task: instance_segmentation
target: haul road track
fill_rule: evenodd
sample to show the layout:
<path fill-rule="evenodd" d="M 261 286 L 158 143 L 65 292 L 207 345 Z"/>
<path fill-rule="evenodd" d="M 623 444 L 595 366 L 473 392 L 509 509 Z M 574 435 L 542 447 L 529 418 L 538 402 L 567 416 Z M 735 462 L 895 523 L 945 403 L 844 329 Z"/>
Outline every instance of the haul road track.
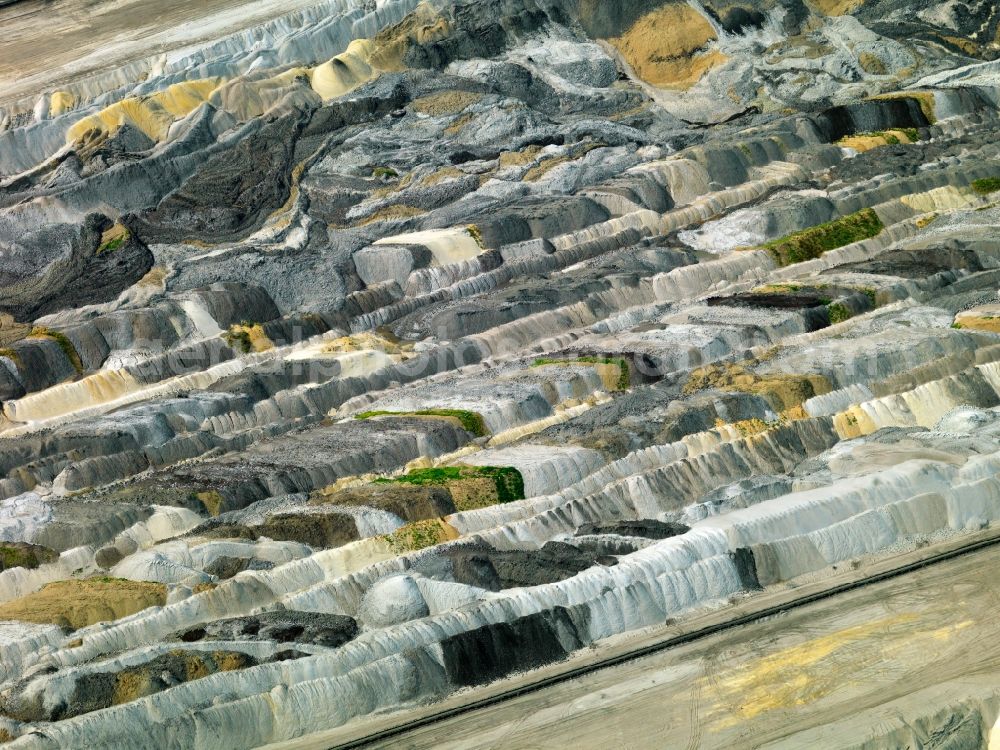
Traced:
<path fill-rule="evenodd" d="M 756 596 L 737 606 L 689 620 L 682 627 L 670 626 L 611 643 L 586 654 L 577 654 L 565 662 L 508 679 L 437 704 L 368 722 L 269 746 L 269 750 L 350 750 L 354 748 L 511 747 L 553 747 L 574 722 L 574 707 L 599 694 L 594 702 L 601 703 L 617 687 L 632 683 L 642 674 L 645 689 L 660 682 L 660 690 L 683 690 L 691 670 L 683 668 L 687 660 L 715 647 L 724 639 L 745 642 L 779 640 L 768 631 L 787 630 L 795 641 L 802 634 L 793 619 L 810 623 L 806 630 L 813 641 L 843 634 L 872 642 L 884 633 L 845 623 L 845 618 L 865 611 L 866 603 L 876 603 L 891 610 L 914 589 L 944 578 L 959 587 L 966 577 L 973 581 L 1000 561 L 1000 531 L 993 529 L 931 548 L 926 547 L 823 581 Z M 604 734 L 585 736 L 577 747 L 642 747 L 657 734 L 648 735 L 650 723 L 631 724 L 627 717 L 619 717 L 612 698 L 606 702 Z M 669 735 L 690 731 L 702 739 L 691 747 L 735 746 L 720 735 L 717 742 L 697 724 L 706 718 L 694 705 L 689 727 L 670 727 Z M 815 697 L 807 686 L 799 696 L 789 693 L 797 722 L 810 727 L 808 698 Z M 951 609 L 954 622 L 941 628 L 965 631 L 975 603 L 962 601 Z M 997 600 L 1000 590 L 983 586 L 978 595 L 984 602 Z M 920 622 L 909 623 L 909 612 L 902 616 L 902 631 L 911 630 L 919 637 Z M 754 732 L 743 740 L 754 747 L 766 738 Z M 752 654 L 752 662 L 766 663 L 777 654 Z M 547 715 L 534 727 L 524 717 Z M 829 710 L 817 714 L 817 724 L 831 716 Z M 771 715 L 743 707 L 751 717 Z M 521 723 L 527 724 L 523 735 L 515 736 Z M 791 649 L 808 649 L 809 641 Z M 828 669 L 840 671 L 840 666 L 833 662 Z M 852 614 L 843 616 L 836 613 L 839 608 Z M 840 747 L 835 743 L 810 747 Z M 882 691 L 887 699 L 896 694 Z"/>

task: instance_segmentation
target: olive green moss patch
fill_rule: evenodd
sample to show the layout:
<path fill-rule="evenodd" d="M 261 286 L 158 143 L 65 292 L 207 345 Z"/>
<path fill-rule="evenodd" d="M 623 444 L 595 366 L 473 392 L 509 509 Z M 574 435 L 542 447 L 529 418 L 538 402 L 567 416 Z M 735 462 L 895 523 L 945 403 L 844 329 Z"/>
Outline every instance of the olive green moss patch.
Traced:
<path fill-rule="evenodd" d="M 981 195 L 988 195 L 1000 191 L 1000 177 L 993 177 L 974 180 L 971 184 L 972 189 L 977 193 Z"/>
<path fill-rule="evenodd" d="M 489 434 L 482 416 L 475 412 L 457 409 L 427 409 L 412 411 L 398 411 L 380 410 L 368 411 L 357 414 L 355 418 L 361 420 L 384 416 L 394 416 L 398 417 L 413 416 L 441 417 L 457 419 L 464 429 L 478 437 L 482 437 Z"/>
<path fill-rule="evenodd" d="M 768 250 L 781 267 L 818 258 L 826 252 L 877 236 L 886 227 L 873 209 L 865 209 L 856 213 L 787 236 L 763 245 L 764 249 Z"/>
<path fill-rule="evenodd" d="M 504 503 L 524 499 L 524 483 L 521 473 L 512 467 L 476 466 L 445 466 L 415 470 L 401 476 L 375 479 L 375 483 L 403 483 L 421 486 L 427 485 L 448 486 L 454 483 L 475 479 L 490 479 L 496 488 L 497 502 Z"/>
<path fill-rule="evenodd" d="M 541 358 L 535 360 L 532 366 L 563 365 L 571 365 L 600 364 L 617 366 L 621 372 L 616 386 L 618 390 L 626 390 L 630 387 L 631 381 L 629 366 L 627 360 L 623 358 L 607 358 L 587 356 L 569 359 Z"/>

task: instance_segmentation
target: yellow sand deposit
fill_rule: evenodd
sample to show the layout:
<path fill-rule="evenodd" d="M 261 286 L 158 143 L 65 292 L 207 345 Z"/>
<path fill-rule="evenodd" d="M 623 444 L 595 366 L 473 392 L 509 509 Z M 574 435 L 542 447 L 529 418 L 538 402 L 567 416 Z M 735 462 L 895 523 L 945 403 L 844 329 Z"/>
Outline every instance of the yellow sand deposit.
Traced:
<path fill-rule="evenodd" d="M 883 132 L 848 136 L 840 140 L 837 145 L 855 150 L 859 152 L 865 152 L 882 146 L 900 144 L 910 144 L 914 142 L 904 130 L 888 130 Z"/>
<path fill-rule="evenodd" d="M 812 4 L 815 9 L 828 16 L 837 16 L 849 14 L 856 10 L 863 4 L 863 0 L 812 0 Z"/>
<path fill-rule="evenodd" d="M 774 711 L 800 712 L 851 684 L 885 677 L 878 673 L 887 656 L 898 651 L 935 653 L 958 633 L 975 624 L 968 618 L 942 627 L 921 627 L 916 614 L 905 612 L 871 622 L 850 627 L 769 653 L 733 669 L 723 669 L 697 687 L 717 700 L 713 708 L 720 727 L 738 726 L 750 718 Z"/>
<path fill-rule="evenodd" d="M 53 118 L 61 115 L 71 110 L 76 104 L 75 98 L 71 93 L 63 91 L 56 91 L 51 95 L 49 105 L 49 116 Z"/>
<path fill-rule="evenodd" d="M 381 209 L 356 222 L 356 226 L 366 226 L 377 222 L 404 219 L 425 214 L 426 210 L 405 204 L 395 204 Z"/>
<path fill-rule="evenodd" d="M 523 166 L 532 162 L 538 157 L 542 150 L 541 146 L 535 145 L 530 145 L 524 149 L 517 151 L 505 151 L 500 153 L 499 160 L 499 165 L 501 169 L 509 167 L 519 166 Z"/>
<path fill-rule="evenodd" d="M 398 343 L 372 332 L 361 332 L 329 341 L 324 344 L 323 351 L 328 353 L 345 352 L 343 353 L 371 350 L 381 351 L 393 355 L 397 355 L 412 349 L 412 344 L 408 342 L 402 342 Z"/>
<path fill-rule="evenodd" d="M 643 16 L 622 36 L 609 40 L 640 79 L 654 86 L 672 89 L 687 90 L 711 69 L 725 62 L 727 57 L 717 50 L 703 50 L 706 44 L 716 38 L 715 30 L 700 13 L 687 4 L 674 4 L 664 6 Z"/>
<path fill-rule="evenodd" d="M 260 324 L 234 324 L 222 335 L 229 345 L 241 349 L 245 353 L 267 351 L 274 348 L 274 344 L 268 337 Z"/>
<path fill-rule="evenodd" d="M 878 56 L 869 52 L 862 52 L 858 57 L 859 65 L 868 73 L 874 75 L 888 75 L 888 70 L 884 61 Z"/>
<path fill-rule="evenodd" d="M 222 505 L 225 499 L 216 491 L 196 492 L 196 498 L 202 505 L 210 516 L 215 517 L 221 513 Z"/>
<path fill-rule="evenodd" d="M 449 166 L 441 168 L 430 174 L 420 180 L 420 185 L 427 187 L 435 185 L 452 179 L 456 179 L 464 177 L 465 173 L 454 167 Z"/>
<path fill-rule="evenodd" d="M 412 107 L 419 112 L 433 116 L 453 115 L 461 112 L 468 107 L 476 103 L 482 99 L 482 94 L 460 91 L 442 91 L 412 101 Z"/>
<path fill-rule="evenodd" d="M 989 305 L 961 312 L 956 315 L 955 322 L 956 327 L 993 333 L 1000 333 L 1000 305 Z"/>
<path fill-rule="evenodd" d="M 853 627 L 776 652 L 735 670 L 716 679 L 710 689 L 721 697 L 723 703 L 718 707 L 725 716 L 723 724 L 731 725 L 775 709 L 800 707 L 813 703 L 837 688 L 840 680 L 850 679 L 850 675 L 841 675 L 839 680 L 830 678 L 840 660 L 837 655 L 844 651 L 846 660 L 858 646 L 871 648 L 876 634 L 899 631 L 916 619 L 914 615 L 904 614 L 871 623 Z"/>
<path fill-rule="evenodd" d="M 348 92 L 377 75 L 377 71 L 371 64 L 370 59 L 375 44 L 370 40 L 354 40 L 349 46 L 347 50 L 312 70 L 310 80 L 312 88 L 324 99 L 332 99 Z"/>
<path fill-rule="evenodd" d="M 155 141 L 162 140 L 173 122 L 185 116 L 207 100 L 223 79 L 210 78 L 173 84 L 162 91 L 144 97 L 129 97 L 111 105 L 101 111 L 77 121 L 67 132 L 67 143 L 74 143 L 84 140 L 91 132 L 111 134 L 126 123 L 138 129 Z"/>
<path fill-rule="evenodd" d="M 427 44 L 442 40 L 450 34 L 451 28 L 448 22 L 439 12 L 426 2 L 422 2 L 416 9 L 399 23 L 377 34 L 374 40 L 375 46 L 372 52 L 371 62 L 376 67 L 385 71 L 399 71 L 404 69 L 403 59 L 413 44 Z"/>
<path fill-rule="evenodd" d="M 412 44 L 433 42 L 444 38 L 450 31 L 447 21 L 435 10 L 424 3 L 399 23 L 381 32 L 373 39 L 354 39 L 344 52 L 313 68 L 297 67 L 268 78 L 238 78 L 230 81 L 220 78 L 208 78 L 176 83 L 159 92 L 139 97 L 128 97 L 76 122 L 67 130 L 66 143 L 80 144 L 110 135 L 126 124 L 136 127 L 157 143 L 165 138 L 172 124 L 206 102 L 232 113 L 240 120 L 245 121 L 262 114 L 277 104 L 288 92 L 305 83 L 318 95 L 325 100 L 343 95 L 378 76 L 381 72 L 402 70 L 404 57 Z M 63 111 L 73 106 L 72 96 L 54 94 L 50 106 Z"/>

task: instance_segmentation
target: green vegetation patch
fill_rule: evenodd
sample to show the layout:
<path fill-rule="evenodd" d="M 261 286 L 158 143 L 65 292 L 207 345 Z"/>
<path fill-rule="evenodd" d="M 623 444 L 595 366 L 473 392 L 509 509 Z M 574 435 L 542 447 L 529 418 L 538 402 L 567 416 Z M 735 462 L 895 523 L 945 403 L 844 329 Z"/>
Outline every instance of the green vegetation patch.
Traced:
<path fill-rule="evenodd" d="M 851 310 L 841 303 L 833 303 L 827 307 L 831 326 L 845 321 L 854 316 Z"/>
<path fill-rule="evenodd" d="M 372 176 L 381 179 L 390 179 L 398 177 L 398 172 L 390 167 L 379 166 L 372 169 Z"/>
<path fill-rule="evenodd" d="M 19 354 L 15 350 L 8 348 L 0 348 L 0 357 L 4 357 L 12 361 L 16 368 L 21 369 L 23 368 L 23 363 Z"/>
<path fill-rule="evenodd" d="M 422 486 L 430 485 L 445 486 L 453 482 L 479 478 L 488 478 L 494 481 L 499 504 L 525 499 L 523 476 L 516 468 L 503 466 L 462 466 L 446 466 L 414 470 L 403 476 L 379 478 L 374 483 L 401 483 Z"/>
<path fill-rule="evenodd" d="M 481 230 L 476 224 L 471 224 L 466 227 L 468 233 L 477 243 L 481 249 L 485 249 L 485 245 Z"/>
<path fill-rule="evenodd" d="M 253 341 L 251 341 L 249 332 L 242 328 L 233 327 L 222 333 L 222 340 L 226 342 L 233 351 L 249 354 L 253 349 Z"/>
<path fill-rule="evenodd" d="M 130 237 L 128 230 L 124 230 L 117 236 L 106 241 L 99 246 L 96 252 L 97 256 L 108 252 L 112 252 L 120 248 Z"/>
<path fill-rule="evenodd" d="M 393 553 L 402 554 L 427 548 L 442 542 L 446 539 L 443 526 L 437 519 L 429 519 L 409 524 L 392 533 L 378 537 L 388 544 Z"/>
<path fill-rule="evenodd" d="M 573 365 L 601 364 L 618 366 L 620 373 L 617 385 L 617 390 L 627 390 L 631 384 L 629 364 L 625 358 L 607 358 L 587 356 L 569 359 L 543 358 L 536 359 L 532 366 L 562 365 L 566 366 Z"/>
<path fill-rule="evenodd" d="M 222 507 L 225 500 L 223 496 L 218 491 L 212 490 L 201 492 L 193 493 L 192 497 L 196 501 L 200 503 L 211 517 L 216 517 L 222 513 Z"/>
<path fill-rule="evenodd" d="M 394 416 L 398 417 L 413 416 L 446 417 L 458 419 L 461 423 L 463 428 L 478 437 L 483 437 L 489 434 L 482 416 L 475 412 L 457 409 L 427 409 L 414 411 L 392 411 L 382 410 L 368 411 L 357 414 L 355 418 L 361 420 L 383 416 Z"/>
<path fill-rule="evenodd" d="M 873 100 L 913 100 L 919 105 L 928 122 L 932 125 L 937 123 L 935 98 L 933 92 L 929 91 L 907 91 L 905 92 L 893 92 L 882 94 L 872 97 Z"/>
<path fill-rule="evenodd" d="M 886 227 L 873 209 L 865 209 L 856 213 L 787 236 L 764 245 L 781 267 L 818 258 L 826 252 L 857 242 L 875 237 Z"/>
<path fill-rule="evenodd" d="M 28 569 L 34 569 L 45 563 L 51 563 L 58 559 L 58 554 L 52 550 L 44 547 L 22 543 L 0 543 L 0 570 L 5 570 L 17 567 Z"/>
<path fill-rule="evenodd" d="M 46 338 L 55 341 L 63 351 L 71 363 L 78 374 L 83 374 L 84 368 L 81 359 L 72 341 L 64 334 L 58 331 L 44 327 L 35 326 L 29 335 L 30 338 Z"/>
<path fill-rule="evenodd" d="M 973 190 L 980 195 L 989 195 L 994 193 L 1000 191 L 1000 177 L 991 177 L 974 180 L 971 184 Z"/>

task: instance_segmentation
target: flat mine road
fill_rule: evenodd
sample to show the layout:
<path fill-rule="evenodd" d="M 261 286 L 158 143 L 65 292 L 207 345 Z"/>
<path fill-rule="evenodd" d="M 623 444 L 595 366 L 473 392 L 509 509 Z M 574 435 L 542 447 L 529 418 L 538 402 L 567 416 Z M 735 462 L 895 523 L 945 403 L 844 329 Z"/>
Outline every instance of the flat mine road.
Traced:
<path fill-rule="evenodd" d="M 890 703 L 897 714 L 922 707 L 932 690 L 957 698 L 964 688 L 976 696 L 993 686 L 1000 692 L 1000 656 L 1000 625 L 995 613 L 1000 600 L 1000 579 L 990 573 L 1000 565 L 1000 534 L 995 529 L 883 560 L 864 568 L 805 585 L 755 596 L 737 605 L 669 626 L 614 639 L 558 664 L 459 694 L 436 704 L 269 746 L 269 750 L 318 750 L 360 748 L 615 748 L 802 747 L 842 747 L 848 731 L 860 734 L 881 719 L 879 709 Z"/>

